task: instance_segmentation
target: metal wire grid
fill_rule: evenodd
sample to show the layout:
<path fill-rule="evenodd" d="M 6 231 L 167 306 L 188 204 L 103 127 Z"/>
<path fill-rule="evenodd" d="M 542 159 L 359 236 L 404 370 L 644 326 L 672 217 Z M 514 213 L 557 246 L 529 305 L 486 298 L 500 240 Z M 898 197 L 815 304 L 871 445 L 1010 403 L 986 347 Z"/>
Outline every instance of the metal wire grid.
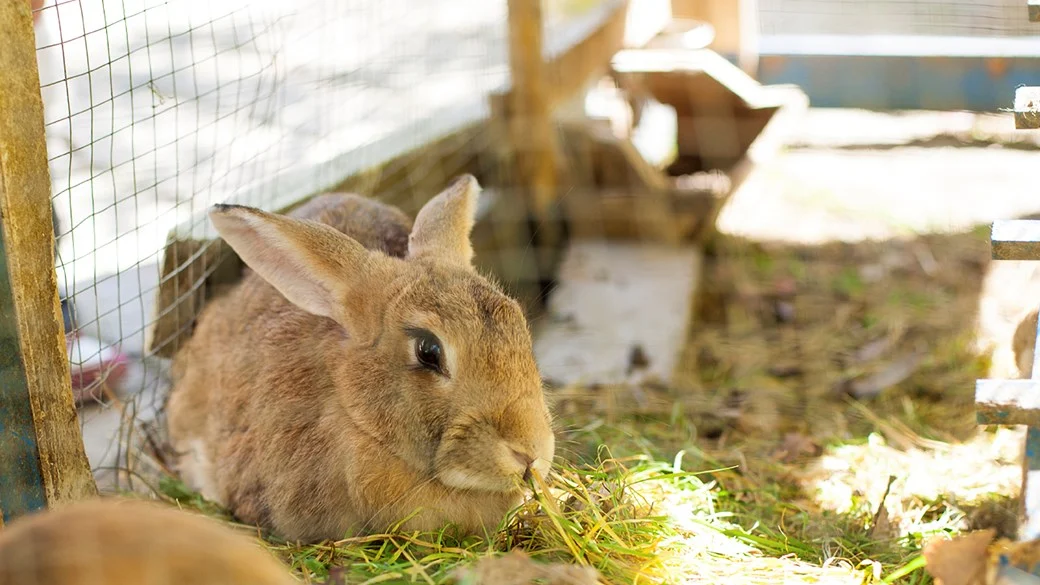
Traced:
<path fill-rule="evenodd" d="M 761 33 L 765 35 L 919 35 L 993 37 L 1015 37 L 1040 35 L 1040 27 L 1028 22 L 1025 0 L 757 0 Z"/>
<path fill-rule="evenodd" d="M 86 386 L 105 389 L 107 395 L 92 394 L 80 412 L 88 454 L 97 472 L 125 464 L 128 421 L 147 422 L 157 415 L 164 399 L 166 361 L 154 358 L 145 341 L 154 320 L 164 244 L 175 226 L 190 233 L 205 228 L 204 209 L 225 199 L 266 208 L 281 207 L 296 197 L 334 186 L 354 172 L 421 145 L 469 119 L 485 115 L 487 95 L 506 81 L 505 0 L 430 1 L 422 0 L 303 0 L 293 3 L 263 0 L 211 3 L 200 0 L 56 0 L 34 13 L 58 238 L 59 293 L 75 308 L 75 333 L 69 337 L 74 375 L 78 368 L 97 370 L 98 378 Z M 109 376 L 116 371 L 101 346 L 117 349 L 128 357 L 125 374 L 118 382 Z M 192 282 L 200 288 L 213 266 L 204 266 Z M 405 183 L 398 190 L 422 200 L 431 193 L 413 193 Z M 449 176 L 453 169 L 430 168 L 426 172 Z"/>
<path fill-rule="evenodd" d="M 505 1 L 304 0 L 294 3 L 237 0 L 213 5 L 201 0 L 56 0 L 37 11 L 37 40 L 59 240 L 58 269 L 63 294 L 76 309 L 73 367 L 97 367 L 104 359 L 99 347 L 83 343 L 87 336 L 119 348 L 129 357 L 127 376 L 104 398 L 81 410 L 88 453 L 96 470 L 123 464 L 127 421 L 148 422 L 158 414 L 165 391 L 165 360 L 156 360 L 144 342 L 153 323 L 166 235 L 176 227 L 188 234 L 205 231 L 204 209 L 233 197 L 236 202 L 273 209 L 337 184 L 346 177 L 486 115 L 488 93 L 507 82 Z M 882 34 L 1011 35 L 1030 30 L 1019 1 L 979 2 L 759 0 L 761 27 L 765 34 Z M 411 188 L 434 177 L 444 182 L 460 170 L 431 164 L 389 186 L 392 198 L 423 200 L 432 193 Z M 194 294 L 215 266 L 204 264 L 183 294 Z M 207 250 L 177 260 L 184 266 Z M 100 386 L 113 368 L 107 367 L 94 384 Z"/>

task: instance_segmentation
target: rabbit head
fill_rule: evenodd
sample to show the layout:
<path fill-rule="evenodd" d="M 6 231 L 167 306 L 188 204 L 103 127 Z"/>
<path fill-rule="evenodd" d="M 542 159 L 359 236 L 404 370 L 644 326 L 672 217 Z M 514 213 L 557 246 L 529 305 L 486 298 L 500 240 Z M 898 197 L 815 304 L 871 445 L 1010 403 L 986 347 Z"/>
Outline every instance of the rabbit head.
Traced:
<path fill-rule="evenodd" d="M 554 438 L 528 325 L 520 305 L 473 269 L 470 238 L 480 188 L 474 177 L 465 174 L 422 207 L 411 229 L 406 256 L 398 258 L 367 249 L 355 240 L 327 225 L 236 206 L 217 206 L 210 215 L 221 236 L 253 270 L 299 308 L 334 321 L 343 334 L 334 356 L 325 356 L 335 384 L 334 394 L 344 420 L 344 442 L 359 433 L 388 450 L 423 480 L 436 481 L 453 490 L 518 494 L 531 469 L 546 474 L 554 454 Z"/>

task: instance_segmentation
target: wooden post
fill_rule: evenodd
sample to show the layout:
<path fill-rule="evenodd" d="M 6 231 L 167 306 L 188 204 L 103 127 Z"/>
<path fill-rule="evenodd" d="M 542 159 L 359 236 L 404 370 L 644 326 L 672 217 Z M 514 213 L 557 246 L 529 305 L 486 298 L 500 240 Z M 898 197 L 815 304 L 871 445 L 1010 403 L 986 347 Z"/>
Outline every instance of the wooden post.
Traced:
<path fill-rule="evenodd" d="M 508 0 L 509 39 L 509 58 L 512 88 L 508 98 L 507 108 L 508 130 L 514 153 L 519 186 L 527 192 L 529 207 L 538 224 L 538 242 L 541 249 L 557 245 L 556 202 L 558 184 L 556 139 L 550 101 L 551 95 L 544 59 L 544 18 L 542 0 Z M 539 254 L 540 269 L 545 255 Z"/>
<path fill-rule="evenodd" d="M 88 464 L 71 389 L 70 371 L 57 289 L 50 183 L 31 7 L 30 2 L 0 2 L 0 219 L 0 391 L 0 499 L 4 521 L 46 507 L 96 494 L 96 487 Z"/>

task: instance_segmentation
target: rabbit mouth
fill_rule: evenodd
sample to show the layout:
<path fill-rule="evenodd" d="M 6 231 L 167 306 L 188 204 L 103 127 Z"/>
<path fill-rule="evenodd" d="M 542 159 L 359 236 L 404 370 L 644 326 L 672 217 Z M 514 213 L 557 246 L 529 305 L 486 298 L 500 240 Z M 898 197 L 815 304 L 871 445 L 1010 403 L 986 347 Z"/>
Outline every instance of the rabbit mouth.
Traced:
<path fill-rule="evenodd" d="M 437 475 L 438 480 L 447 487 L 457 489 L 501 493 L 513 493 L 522 492 L 529 483 L 533 472 L 537 472 L 543 478 L 548 474 L 550 465 L 548 461 L 542 459 L 530 460 L 514 456 L 511 451 L 508 461 L 502 461 L 499 470 L 487 469 L 491 466 L 475 467 L 470 466 L 446 469 Z"/>
<path fill-rule="evenodd" d="M 521 492 L 524 486 L 521 475 L 515 474 L 492 475 L 484 471 L 480 472 L 464 469 L 449 469 L 438 474 L 438 481 L 449 488 L 471 491 L 476 491 L 496 493 L 508 493 Z"/>

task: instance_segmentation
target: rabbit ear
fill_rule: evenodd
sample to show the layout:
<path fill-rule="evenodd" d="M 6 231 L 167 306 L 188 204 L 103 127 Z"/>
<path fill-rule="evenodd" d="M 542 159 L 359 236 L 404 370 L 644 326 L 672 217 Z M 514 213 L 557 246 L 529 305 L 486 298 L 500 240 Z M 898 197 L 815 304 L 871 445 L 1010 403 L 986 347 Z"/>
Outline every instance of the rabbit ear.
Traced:
<path fill-rule="evenodd" d="M 459 177 L 446 189 L 425 204 L 417 216 L 409 240 L 409 258 L 428 257 L 469 267 L 474 253 L 469 238 L 475 221 L 476 203 L 481 187 L 472 175 L 467 174 Z"/>
<path fill-rule="evenodd" d="M 334 319 L 355 334 L 352 316 L 364 316 L 364 296 L 362 292 L 369 279 L 384 272 L 386 262 L 370 252 L 355 240 L 325 224 L 268 213 L 252 208 L 233 205 L 216 205 L 209 215 L 218 232 L 244 262 L 291 302 L 310 313 Z"/>

